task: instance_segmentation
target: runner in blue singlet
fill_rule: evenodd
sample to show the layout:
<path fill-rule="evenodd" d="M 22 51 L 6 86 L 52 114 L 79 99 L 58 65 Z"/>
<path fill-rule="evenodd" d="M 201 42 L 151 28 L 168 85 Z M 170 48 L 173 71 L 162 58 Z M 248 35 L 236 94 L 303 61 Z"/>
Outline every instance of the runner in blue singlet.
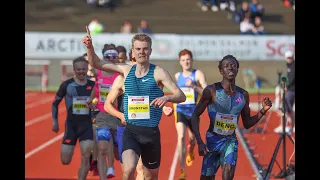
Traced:
<path fill-rule="evenodd" d="M 194 135 L 191 130 L 191 115 L 195 108 L 199 98 L 203 90 L 207 85 L 203 72 L 199 70 L 193 68 L 193 57 L 192 52 L 186 49 L 184 49 L 179 52 L 179 62 L 181 66 L 182 71 L 175 74 L 175 78 L 177 82 L 178 87 L 183 91 L 186 96 L 186 101 L 178 104 L 174 104 L 176 125 L 177 137 L 177 146 L 179 155 L 180 163 L 180 171 L 179 180 L 183 180 L 187 178 L 186 177 L 185 165 L 190 166 L 193 164 L 194 158 L 194 153 L 193 153 L 196 142 Z M 188 130 L 189 140 L 189 145 L 186 151 L 185 137 L 186 135 L 186 130 Z"/>
<path fill-rule="evenodd" d="M 146 179 L 158 179 L 158 175 L 161 158 L 160 132 L 158 126 L 160 120 L 162 115 L 162 108 L 167 102 L 178 103 L 184 102 L 186 98 L 183 92 L 176 85 L 167 71 L 160 67 L 150 63 L 149 58 L 152 51 L 151 47 L 152 41 L 150 37 L 145 34 L 138 34 L 133 37 L 132 42 L 132 53 L 136 60 L 136 65 L 122 64 L 118 64 L 107 62 L 102 63 L 94 51 L 90 32 L 87 27 L 87 34 L 82 40 L 87 49 L 87 53 L 89 58 L 89 62 L 94 68 L 106 71 L 117 72 L 124 75 L 125 80 L 124 85 L 124 113 L 120 113 L 116 116 L 122 121 L 126 121 L 127 125 L 123 133 L 123 148 L 122 157 L 124 169 L 122 179 L 124 180 L 133 179 L 135 170 L 140 154 L 144 167 L 144 175 Z M 164 97 L 162 88 L 164 85 L 172 94 Z"/>
<path fill-rule="evenodd" d="M 235 169 L 237 161 L 238 143 L 235 133 L 240 115 L 242 116 L 243 125 L 246 129 L 250 128 L 256 124 L 271 107 L 272 103 L 268 97 L 264 98 L 262 103 L 263 107 L 256 115 L 250 117 L 249 99 L 249 95 L 247 91 L 235 85 L 236 74 L 238 73 L 239 63 L 233 55 L 226 55 L 219 63 L 219 70 L 223 77 L 222 81 L 208 86 L 204 89 L 202 96 L 192 115 L 192 129 L 194 132 L 198 145 L 199 155 L 204 156 L 202 165 L 201 180 L 211 180 L 215 178 L 215 175 L 221 164 L 223 170 L 222 175 L 222 180 L 233 180 Z M 210 120 L 210 125 L 206 134 L 206 145 L 203 141 L 200 135 L 199 128 L 199 117 L 203 112 L 207 107 Z"/>

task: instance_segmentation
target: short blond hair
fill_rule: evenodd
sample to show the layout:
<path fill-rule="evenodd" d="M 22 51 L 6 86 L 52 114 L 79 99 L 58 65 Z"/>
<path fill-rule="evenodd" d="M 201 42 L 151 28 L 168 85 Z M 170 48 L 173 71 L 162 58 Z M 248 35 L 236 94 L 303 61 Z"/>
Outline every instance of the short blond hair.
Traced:
<path fill-rule="evenodd" d="M 141 41 L 148 42 L 150 47 L 152 46 L 152 40 L 148 35 L 144 34 L 136 34 L 132 39 L 132 47 L 134 47 L 134 42 L 137 41 Z"/>

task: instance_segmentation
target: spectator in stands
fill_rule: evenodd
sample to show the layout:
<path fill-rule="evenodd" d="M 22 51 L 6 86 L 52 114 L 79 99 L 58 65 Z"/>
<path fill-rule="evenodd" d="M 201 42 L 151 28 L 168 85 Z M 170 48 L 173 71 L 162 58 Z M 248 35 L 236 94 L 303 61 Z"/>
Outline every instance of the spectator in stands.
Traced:
<path fill-rule="evenodd" d="M 147 34 L 151 33 L 151 30 L 149 26 L 147 21 L 145 20 L 141 20 L 140 25 L 138 28 L 137 32 L 139 33 L 143 33 Z"/>
<path fill-rule="evenodd" d="M 246 12 L 247 13 L 250 14 L 249 7 L 249 3 L 247 1 L 243 1 L 239 10 L 235 12 L 234 11 L 234 15 L 233 18 L 236 23 L 239 23 L 243 21 L 245 17 Z"/>
<path fill-rule="evenodd" d="M 122 33 L 131 33 L 132 31 L 132 26 L 130 22 L 126 21 L 123 22 L 125 23 L 121 26 L 120 31 Z"/>
<path fill-rule="evenodd" d="M 96 19 L 93 19 L 88 26 L 88 27 L 90 31 L 92 36 L 93 35 L 100 34 L 102 31 L 103 33 L 104 28 L 102 24 Z"/>
<path fill-rule="evenodd" d="M 287 7 L 292 7 L 294 11 L 295 9 L 295 1 L 293 0 L 284 0 L 284 5 Z"/>
<path fill-rule="evenodd" d="M 253 34 L 254 33 L 256 35 L 261 35 L 266 34 L 266 32 L 263 25 L 262 24 L 261 18 L 258 16 L 256 16 L 254 20 Z"/>
<path fill-rule="evenodd" d="M 110 8 L 111 11 L 114 11 L 115 7 L 116 9 L 117 4 L 116 0 L 98 0 L 98 5 L 99 7 Z"/>
<path fill-rule="evenodd" d="M 216 0 L 201 0 L 202 5 L 201 10 L 205 12 L 208 10 L 208 9 L 207 3 L 208 1 L 210 6 L 212 11 L 215 12 L 219 11 L 219 9 L 216 3 Z"/>
<path fill-rule="evenodd" d="M 236 10 L 235 2 L 233 0 L 229 0 L 229 7 L 230 11 L 235 12 L 233 11 L 237 11 Z"/>
<path fill-rule="evenodd" d="M 224 11 L 225 10 L 229 7 L 230 11 L 234 12 L 236 8 L 235 9 L 235 4 L 233 0 L 220 0 L 220 10 Z"/>
<path fill-rule="evenodd" d="M 253 31 L 254 25 L 250 23 L 249 13 L 246 13 L 244 17 L 243 21 L 241 21 L 240 26 L 240 30 L 241 34 L 253 35 Z"/>
<path fill-rule="evenodd" d="M 87 0 L 87 4 L 90 6 L 95 7 L 97 7 L 98 3 L 97 0 Z"/>
<path fill-rule="evenodd" d="M 264 9 L 263 5 L 258 1 L 260 0 L 252 0 L 251 4 L 250 2 L 251 19 L 254 20 L 257 15 L 259 17 L 262 18 L 264 14 Z"/>
<path fill-rule="evenodd" d="M 126 63 L 127 59 L 127 55 L 126 57 L 127 52 L 126 48 L 123 46 L 117 46 L 116 50 L 118 51 L 119 55 L 118 54 L 118 59 L 120 63 Z"/>

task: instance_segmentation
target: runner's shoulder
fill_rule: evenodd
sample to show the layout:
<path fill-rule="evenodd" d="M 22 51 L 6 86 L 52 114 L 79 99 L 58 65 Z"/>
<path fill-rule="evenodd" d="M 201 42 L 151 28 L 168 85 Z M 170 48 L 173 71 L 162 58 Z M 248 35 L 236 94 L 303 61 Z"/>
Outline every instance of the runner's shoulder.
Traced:
<path fill-rule="evenodd" d="M 238 86 L 236 86 L 236 91 L 244 95 L 245 96 L 249 95 L 248 91 L 247 91 L 244 89 Z"/>
<path fill-rule="evenodd" d="M 95 85 L 95 81 L 93 81 L 89 79 L 87 81 L 87 86 L 94 86 Z"/>
<path fill-rule="evenodd" d="M 201 70 L 197 69 L 195 69 L 195 73 L 196 77 L 198 75 L 204 75 L 204 74 Z"/>
<path fill-rule="evenodd" d="M 176 81 L 178 79 L 181 72 L 176 72 L 175 75 L 174 74 Z"/>
<path fill-rule="evenodd" d="M 209 84 L 204 88 L 210 91 L 211 93 L 215 91 L 216 89 L 216 85 L 215 84 L 217 83 L 211 83 L 213 84 Z"/>
<path fill-rule="evenodd" d="M 212 84 L 210 84 L 205 87 L 203 91 L 202 96 L 212 96 L 212 95 L 216 93 L 214 93 L 215 91 L 215 87 L 214 83 Z"/>
<path fill-rule="evenodd" d="M 169 72 L 163 68 L 157 65 L 155 65 L 155 67 L 154 71 L 155 75 L 164 76 L 162 75 L 166 76 L 170 76 Z"/>
<path fill-rule="evenodd" d="M 60 88 L 64 88 L 68 87 L 68 85 L 74 82 L 75 82 L 74 78 L 69 78 L 71 79 L 68 79 L 62 82 L 60 86 Z"/>

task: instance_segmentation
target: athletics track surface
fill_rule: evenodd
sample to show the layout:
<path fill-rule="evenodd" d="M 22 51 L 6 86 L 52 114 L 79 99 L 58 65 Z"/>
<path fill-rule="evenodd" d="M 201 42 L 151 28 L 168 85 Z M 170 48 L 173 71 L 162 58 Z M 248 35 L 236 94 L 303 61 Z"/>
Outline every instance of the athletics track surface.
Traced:
<path fill-rule="evenodd" d="M 59 107 L 59 119 L 60 131 L 56 134 L 51 131 L 52 122 L 51 115 L 51 104 L 55 93 L 25 92 L 25 144 L 25 178 L 30 180 L 41 179 L 45 180 L 52 179 L 59 179 L 63 180 L 72 179 L 76 179 L 77 172 L 80 162 L 80 153 L 79 144 L 77 143 L 72 161 L 69 165 L 65 166 L 61 164 L 59 151 L 62 137 L 64 132 L 64 123 L 66 114 L 64 102 L 63 100 Z M 162 158 L 159 176 L 159 180 L 166 180 L 177 179 L 180 171 L 179 164 L 176 158 L 175 153 L 177 139 L 173 116 L 168 117 L 163 115 L 160 125 L 162 149 Z M 278 125 L 280 117 L 274 112 L 272 112 L 266 133 L 262 135 L 256 133 L 244 134 L 245 138 L 250 141 L 249 147 L 255 147 L 252 154 L 259 155 L 256 160 L 263 165 L 269 163 L 275 146 L 279 136 L 271 131 Z M 237 167 L 234 180 L 249 180 L 256 179 L 251 165 L 244 151 L 243 147 L 239 140 L 239 150 Z M 199 179 L 201 166 L 202 157 L 196 155 L 194 163 L 191 167 L 187 167 L 187 180 L 193 180 Z M 203 137 L 208 126 L 208 119 L 207 112 L 203 112 L 200 129 Z M 119 162 L 115 161 L 115 169 L 116 177 L 111 179 L 117 180 L 121 180 L 121 170 Z M 293 151 L 293 145 L 287 140 L 287 160 Z M 275 163 L 272 173 L 276 174 L 280 171 Z M 277 159 L 280 164 L 282 164 L 281 158 L 282 150 L 280 149 Z M 257 101 L 257 96 L 253 95 L 250 97 L 252 102 Z M 87 179 L 100 179 L 96 176 L 93 176 L 89 174 Z M 221 179 L 221 168 L 217 174 L 217 179 Z M 242 124 L 240 119 L 239 123 L 241 128 Z M 268 96 L 274 99 L 273 95 Z M 259 126 L 263 126 L 262 122 Z"/>

